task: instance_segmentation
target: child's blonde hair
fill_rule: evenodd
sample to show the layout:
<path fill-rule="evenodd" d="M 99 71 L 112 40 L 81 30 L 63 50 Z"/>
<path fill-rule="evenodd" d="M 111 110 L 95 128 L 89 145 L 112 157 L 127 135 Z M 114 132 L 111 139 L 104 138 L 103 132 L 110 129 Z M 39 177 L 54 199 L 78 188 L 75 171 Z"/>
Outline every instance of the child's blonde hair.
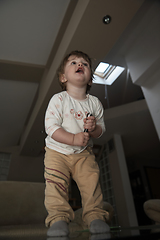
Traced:
<path fill-rule="evenodd" d="M 93 78 L 92 62 L 90 57 L 85 53 L 81 51 L 72 51 L 71 53 L 67 54 L 61 63 L 58 69 L 57 70 L 57 76 L 63 91 L 67 90 L 66 89 L 66 84 L 61 82 L 60 79 L 62 75 L 63 73 L 64 75 L 64 69 L 69 57 L 72 56 L 81 57 L 86 60 L 89 64 L 91 72 L 91 82 Z M 87 84 L 87 88 L 86 91 L 87 93 L 90 89 L 91 87 L 92 86 Z"/>

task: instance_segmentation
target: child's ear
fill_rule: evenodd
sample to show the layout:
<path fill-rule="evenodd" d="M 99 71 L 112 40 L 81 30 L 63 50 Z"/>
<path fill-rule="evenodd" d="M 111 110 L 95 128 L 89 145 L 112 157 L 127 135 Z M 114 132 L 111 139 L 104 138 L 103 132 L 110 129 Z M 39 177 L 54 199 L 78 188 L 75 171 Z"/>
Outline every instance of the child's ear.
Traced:
<path fill-rule="evenodd" d="M 92 84 L 92 79 L 90 79 L 88 83 L 89 86 L 93 85 Z"/>
<path fill-rule="evenodd" d="M 67 82 L 67 79 L 65 78 L 65 74 L 61 74 L 60 79 L 61 82 L 63 83 Z"/>

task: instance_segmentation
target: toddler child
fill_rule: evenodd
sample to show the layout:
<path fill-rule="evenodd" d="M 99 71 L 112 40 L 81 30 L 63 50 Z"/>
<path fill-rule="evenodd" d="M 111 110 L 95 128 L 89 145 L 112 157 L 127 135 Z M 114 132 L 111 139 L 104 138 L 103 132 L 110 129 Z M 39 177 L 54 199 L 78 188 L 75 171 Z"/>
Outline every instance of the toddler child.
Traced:
<path fill-rule="evenodd" d="M 108 212 L 103 209 L 103 199 L 99 181 L 99 168 L 92 150 L 92 138 L 98 138 L 105 132 L 105 127 L 103 117 L 103 107 L 97 97 L 87 94 L 91 86 L 93 76 L 91 59 L 88 55 L 80 51 L 73 51 L 65 57 L 60 66 L 57 72 L 60 83 L 63 91 L 54 95 L 51 99 L 48 105 L 45 116 L 45 127 L 47 135 L 45 151 L 46 149 L 44 164 L 45 162 L 45 178 L 46 182 L 45 195 L 45 205 L 48 212 L 48 215 L 46 219 L 46 226 L 49 227 L 47 234 L 49 236 L 67 236 L 69 233 L 68 223 L 74 219 L 74 212 L 68 202 L 69 198 L 68 193 L 70 177 L 74 179 L 80 191 L 82 202 L 83 213 L 82 218 L 89 228 L 91 233 L 103 233 L 109 231 L 109 227 L 106 222 L 109 216 Z M 89 112 L 93 116 L 86 116 Z"/>

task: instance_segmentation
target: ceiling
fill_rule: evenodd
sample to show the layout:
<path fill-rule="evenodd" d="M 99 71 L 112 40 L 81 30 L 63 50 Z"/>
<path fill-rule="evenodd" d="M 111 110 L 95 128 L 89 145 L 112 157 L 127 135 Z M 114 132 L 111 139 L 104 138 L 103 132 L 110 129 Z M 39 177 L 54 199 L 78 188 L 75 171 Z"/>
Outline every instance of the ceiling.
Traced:
<path fill-rule="evenodd" d="M 132 31 L 137 27 L 138 21 L 146 15 L 152 1 L 136 0 L 65 0 L 0 0 L 0 6 L 0 108 L 1 112 L 0 123 L 0 150 L 3 151 L 11 146 L 20 146 L 20 155 L 26 155 L 37 156 L 43 151 L 45 135 L 44 128 L 44 115 L 48 102 L 52 95 L 60 91 L 60 87 L 56 77 L 56 70 L 64 56 L 67 53 L 73 50 L 80 50 L 89 54 L 93 61 L 94 70 L 100 61 L 104 61 L 126 67 L 124 54 L 136 35 L 132 36 Z M 115 83 L 110 86 L 93 84 L 90 93 L 99 97 L 105 109 L 105 120 L 107 128 L 106 134 L 102 137 L 101 141 L 107 141 L 115 134 L 121 134 L 126 156 L 129 156 L 150 150 L 159 148 L 159 142 L 150 114 L 140 87 L 133 84 L 130 77 L 126 69 L 121 75 Z M 102 19 L 106 14 L 110 15 L 112 19 L 110 24 L 103 24 Z"/>

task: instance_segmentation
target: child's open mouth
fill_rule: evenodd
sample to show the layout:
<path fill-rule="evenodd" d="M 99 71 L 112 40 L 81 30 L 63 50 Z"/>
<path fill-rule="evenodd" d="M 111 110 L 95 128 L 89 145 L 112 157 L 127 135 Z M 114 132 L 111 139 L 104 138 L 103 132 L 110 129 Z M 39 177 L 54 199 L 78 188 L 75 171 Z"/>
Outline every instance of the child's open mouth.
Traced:
<path fill-rule="evenodd" d="M 76 73 L 84 73 L 83 68 L 79 67 L 76 71 Z"/>

